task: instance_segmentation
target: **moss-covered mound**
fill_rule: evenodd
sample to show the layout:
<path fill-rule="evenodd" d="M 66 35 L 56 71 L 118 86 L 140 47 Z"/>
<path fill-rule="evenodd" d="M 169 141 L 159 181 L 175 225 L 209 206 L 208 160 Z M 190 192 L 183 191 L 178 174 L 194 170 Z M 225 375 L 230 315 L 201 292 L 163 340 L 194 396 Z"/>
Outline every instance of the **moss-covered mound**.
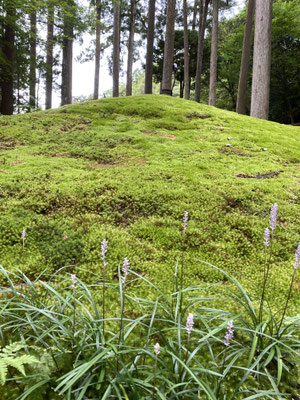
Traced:
<path fill-rule="evenodd" d="M 80 267 L 101 273 L 101 240 L 106 237 L 110 246 L 107 256 L 111 276 L 116 273 L 118 264 L 127 256 L 134 270 L 171 289 L 176 261 L 182 249 L 182 217 L 185 211 L 189 211 L 190 219 L 187 231 L 187 252 L 185 256 L 185 281 L 190 284 L 202 281 L 215 281 L 221 277 L 196 259 L 202 259 L 241 276 L 244 284 L 259 288 L 262 280 L 264 255 L 263 230 L 268 225 L 270 207 L 275 202 L 279 204 L 278 225 L 275 231 L 274 257 L 269 292 L 279 307 L 285 296 L 293 267 L 294 253 L 300 237 L 300 128 L 287 126 L 242 116 L 184 100 L 162 96 L 141 96 L 130 98 L 105 99 L 48 111 L 10 117 L 0 117 L 0 201 L 1 207 L 0 230 L 0 263 L 6 267 L 21 266 L 32 277 L 48 267 L 49 272 L 73 264 L 72 271 Z M 21 235 L 23 228 L 26 232 L 24 266 Z M 300 285 L 298 274 L 292 303 L 297 306 L 297 289 Z"/>

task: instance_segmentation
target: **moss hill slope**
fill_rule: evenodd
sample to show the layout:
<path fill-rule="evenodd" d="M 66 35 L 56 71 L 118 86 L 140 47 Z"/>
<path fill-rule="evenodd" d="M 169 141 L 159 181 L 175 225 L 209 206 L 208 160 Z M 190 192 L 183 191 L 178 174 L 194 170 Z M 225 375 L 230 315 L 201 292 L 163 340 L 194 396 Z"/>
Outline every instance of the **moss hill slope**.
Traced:
<path fill-rule="evenodd" d="M 188 251 L 185 257 L 186 281 L 191 284 L 200 281 L 214 281 L 220 277 L 195 259 L 205 260 L 260 284 L 263 271 L 263 230 L 268 224 L 270 206 L 276 201 L 279 205 L 279 225 L 276 229 L 275 254 L 270 292 L 276 287 L 276 301 L 280 304 L 287 288 L 287 281 L 290 277 L 295 250 L 300 237 L 299 219 L 300 215 L 300 129 L 242 116 L 180 99 L 158 96 L 141 96 L 132 98 L 105 99 L 43 112 L 10 117 L 0 117 L 0 201 L 1 207 L 0 230 L 0 262 L 4 267 L 22 266 L 21 231 L 26 228 L 25 271 L 33 276 L 47 268 L 52 271 L 66 265 L 73 265 L 72 272 L 79 266 L 101 274 L 100 242 L 105 237 L 109 241 L 109 250 L 107 257 L 112 275 L 125 255 L 129 258 L 133 269 L 171 288 L 175 264 L 182 245 L 181 221 L 184 211 L 189 211 L 190 219 L 187 234 Z M 299 290 L 299 277 L 295 285 Z"/>

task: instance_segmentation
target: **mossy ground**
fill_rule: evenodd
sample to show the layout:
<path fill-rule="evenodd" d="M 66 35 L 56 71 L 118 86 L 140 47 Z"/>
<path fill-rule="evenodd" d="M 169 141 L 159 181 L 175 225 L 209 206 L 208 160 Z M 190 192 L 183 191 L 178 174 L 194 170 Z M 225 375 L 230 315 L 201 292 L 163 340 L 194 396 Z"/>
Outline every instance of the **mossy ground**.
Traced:
<path fill-rule="evenodd" d="M 7 268 L 17 266 L 33 277 L 47 268 L 49 272 L 71 264 L 70 272 L 85 268 L 101 276 L 101 239 L 106 238 L 110 246 L 107 255 L 109 274 L 116 275 L 118 264 L 126 257 L 130 258 L 131 268 L 172 291 L 175 264 L 182 247 L 182 233 L 181 222 L 184 211 L 188 211 L 190 216 L 187 234 L 187 251 L 185 255 L 185 284 L 218 280 L 222 277 L 196 260 L 202 259 L 234 273 L 254 292 L 260 290 L 263 274 L 263 229 L 268 226 L 270 206 L 276 201 L 279 205 L 278 226 L 275 232 L 274 259 L 268 291 L 274 305 L 280 309 L 288 289 L 296 247 L 300 237 L 299 219 L 300 215 L 300 128 L 287 126 L 243 116 L 181 99 L 150 95 L 127 98 L 112 98 L 64 107 L 54 110 L 10 117 L 0 117 L 0 208 L 0 263 Z M 299 304 L 300 283 L 298 274 L 292 299 L 291 313 Z M 24 267 L 22 261 L 21 231 L 26 228 Z"/>

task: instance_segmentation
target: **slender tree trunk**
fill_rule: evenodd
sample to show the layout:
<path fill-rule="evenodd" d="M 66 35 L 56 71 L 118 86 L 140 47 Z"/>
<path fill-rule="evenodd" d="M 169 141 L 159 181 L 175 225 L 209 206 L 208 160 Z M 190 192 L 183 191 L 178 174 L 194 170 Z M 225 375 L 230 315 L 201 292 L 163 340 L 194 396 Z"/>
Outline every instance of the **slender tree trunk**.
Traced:
<path fill-rule="evenodd" d="M 181 79 L 179 83 L 180 83 L 180 98 L 183 98 L 184 92 L 184 83 Z"/>
<path fill-rule="evenodd" d="M 30 16 L 30 60 L 29 83 L 29 101 L 30 109 L 35 109 L 36 105 L 36 49 L 37 41 L 36 39 L 37 29 L 36 25 L 37 21 L 36 10 L 34 9 L 36 5 L 35 1 L 32 1 L 32 10 Z"/>
<path fill-rule="evenodd" d="M 165 36 L 164 57 L 163 64 L 162 89 L 161 93 L 167 95 L 172 95 L 172 73 L 173 69 L 174 47 L 174 28 L 176 12 L 176 0 L 168 0 L 167 9 L 166 33 Z"/>
<path fill-rule="evenodd" d="M 187 11 L 187 0 L 183 0 L 183 8 L 184 28 L 184 95 L 185 99 L 189 99 L 190 92 L 189 81 L 189 53 L 188 32 Z"/>
<path fill-rule="evenodd" d="M 152 94 L 152 87 L 153 65 L 153 47 L 154 39 L 155 17 L 155 1 L 157 0 L 149 0 L 148 18 L 147 39 L 147 51 L 146 56 L 145 79 L 145 94 Z"/>
<path fill-rule="evenodd" d="M 204 40 L 204 36 L 206 25 L 207 18 L 208 6 L 210 0 L 204 0 L 204 2 L 203 6 L 201 10 L 201 18 L 199 22 L 198 38 L 197 59 L 196 71 L 195 86 L 195 100 L 196 102 L 200 102 L 201 83 L 201 79 L 203 62 Z"/>
<path fill-rule="evenodd" d="M 96 25 L 95 34 L 96 38 L 95 53 L 95 67 L 94 84 L 94 88 L 93 99 L 96 100 L 99 98 L 99 84 L 100 64 L 100 60 L 101 46 L 100 42 L 101 28 L 101 0 L 97 0 L 96 5 Z"/>
<path fill-rule="evenodd" d="M 255 9 L 255 0 L 248 0 L 248 8 L 244 35 L 242 56 L 241 63 L 239 81 L 238 89 L 237 102 L 236 112 L 242 114 L 246 114 L 247 87 L 249 68 L 250 58 L 252 38 L 252 31 Z"/>
<path fill-rule="evenodd" d="M 119 97 L 119 83 L 120 61 L 120 1 L 118 0 L 114 0 L 114 16 L 113 39 L 113 97 Z"/>
<path fill-rule="evenodd" d="M 2 81 L 1 96 L 2 94 L 1 103 L 1 108 L 0 112 L 4 115 L 9 115 L 13 114 L 14 109 L 13 86 L 14 65 L 15 59 L 15 48 L 14 44 L 15 40 L 15 29 L 16 11 L 15 0 L 7 0 L 5 5 L 6 17 L 6 21 L 4 24 L 4 35 L 2 47 L 3 55 L 6 62 L 2 69 L 2 75 L 1 79 Z"/>
<path fill-rule="evenodd" d="M 62 72 L 62 80 L 61 103 L 63 105 L 68 104 L 72 104 L 72 74 L 73 52 L 73 21 L 71 15 L 68 15 L 70 11 L 64 15 L 64 28 L 63 49 Z"/>
<path fill-rule="evenodd" d="M 54 27 L 54 7 L 50 4 L 48 8 L 47 25 L 47 30 L 46 53 L 46 94 L 45 109 L 52 109 L 52 97 L 53 75 L 53 47 L 54 43 L 53 39 Z"/>
<path fill-rule="evenodd" d="M 199 0 L 194 0 L 193 16 L 192 23 L 192 30 L 195 30 L 196 26 L 197 15 L 198 13 L 198 8 L 199 4 L 200 4 L 200 10 L 202 10 L 202 5 L 201 7 L 202 0 L 200 0 L 200 3 L 199 2 Z"/>
<path fill-rule="evenodd" d="M 210 74 L 209 97 L 209 105 L 216 106 L 216 90 L 217 72 L 217 68 L 218 46 L 218 16 L 219 0 L 212 0 L 213 8 L 213 15 L 212 38 L 211 46 L 210 69 Z"/>
<path fill-rule="evenodd" d="M 268 119 L 269 111 L 270 78 L 271 56 L 271 41 L 272 19 L 272 0 L 256 0 L 255 32 L 254 45 L 253 68 L 252 86 L 251 107 L 251 116 L 262 119 Z"/>
<path fill-rule="evenodd" d="M 126 95 L 127 96 L 131 96 L 132 94 L 132 75 L 133 63 L 134 41 L 135 26 L 136 12 L 136 0 L 131 0 L 131 9 L 130 20 L 129 33 L 128 48 L 128 52 L 127 73 Z"/>

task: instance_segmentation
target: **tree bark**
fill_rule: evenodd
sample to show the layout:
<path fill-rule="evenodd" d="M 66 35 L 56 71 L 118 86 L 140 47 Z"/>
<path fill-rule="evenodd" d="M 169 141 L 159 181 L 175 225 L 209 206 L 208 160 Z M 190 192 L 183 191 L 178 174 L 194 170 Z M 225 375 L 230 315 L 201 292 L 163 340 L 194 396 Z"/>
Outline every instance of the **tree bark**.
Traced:
<path fill-rule="evenodd" d="M 200 102 L 201 83 L 201 79 L 203 62 L 204 40 L 204 36 L 206 25 L 207 18 L 208 6 L 210 0 L 204 0 L 204 2 L 203 6 L 201 10 L 201 18 L 199 22 L 198 38 L 197 59 L 196 71 L 195 86 L 195 100 L 196 102 Z"/>
<path fill-rule="evenodd" d="M 195 30 L 196 26 L 197 15 L 198 13 L 199 0 L 194 0 L 193 16 L 192 23 L 192 30 Z M 200 0 L 200 10 L 202 10 L 202 5 L 201 7 L 202 0 Z"/>
<path fill-rule="evenodd" d="M 129 31 L 128 49 L 127 76 L 126 92 L 126 96 L 131 96 L 132 94 L 132 75 L 133 63 L 134 41 L 135 28 L 136 10 L 136 5 L 137 1 L 135 0 L 131 0 L 130 22 Z"/>
<path fill-rule="evenodd" d="M 262 119 L 268 119 L 269 111 L 270 78 L 271 56 L 271 41 L 272 19 L 272 0 L 256 0 L 255 32 L 254 45 L 253 68 L 252 86 L 251 105 L 251 116 Z"/>
<path fill-rule="evenodd" d="M 172 95 L 172 73 L 173 69 L 174 49 L 174 28 L 176 12 L 176 0 L 168 0 L 167 9 L 166 33 L 165 36 L 164 57 L 163 64 L 162 89 L 160 93 L 167 95 Z"/>
<path fill-rule="evenodd" d="M 152 88 L 153 66 L 153 47 L 154 39 L 155 17 L 155 0 L 149 0 L 148 18 L 147 39 L 146 65 L 145 68 L 145 94 L 152 94 Z"/>
<path fill-rule="evenodd" d="M 15 0 L 7 0 L 5 5 L 6 17 L 6 21 L 4 25 L 4 35 L 2 47 L 3 55 L 5 59 L 5 65 L 3 65 L 2 74 L 1 81 L 2 79 L 1 96 L 2 94 L 1 103 L 1 107 L 0 112 L 4 115 L 9 115 L 13 114 L 14 108 L 13 85 L 14 66 L 15 58 L 15 48 L 14 44 L 15 40 L 15 27 L 16 15 Z"/>
<path fill-rule="evenodd" d="M 114 15 L 113 38 L 113 97 L 119 97 L 119 83 L 120 61 L 120 1 L 118 0 L 114 0 Z"/>
<path fill-rule="evenodd" d="M 248 0 L 248 6 L 244 36 L 243 43 L 243 47 L 241 63 L 239 81 L 238 89 L 237 102 L 236 112 L 242 114 L 246 114 L 247 87 L 249 68 L 250 58 L 252 38 L 252 32 L 253 24 L 255 9 L 255 0 Z"/>
<path fill-rule="evenodd" d="M 101 0 L 97 0 L 96 5 L 96 23 L 95 34 L 96 38 L 95 51 L 95 67 L 94 84 L 94 88 L 93 99 L 96 100 L 99 98 L 99 83 L 100 65 L 100 61 L 101 45 L 100 41 L 101 29 Z"/>
<path fill-rule="evenodd" d="M 210 69 L 210 74 L 209 97 L 209 105 L 214 106 L 216 105 L 216 91 L 217 71 L 217 67 L 218 45 L 218 14 L 219 0 L 212 0 L 213 8 L 213 15 L 212 38 L 211 46 Z"/>
<path fill-rule="evenodd" d="M 46 94 L 45 109 L 52 109 L 52 97 L 53 75 L 53 47 L 54 43 L 53 39 L 54 27 L 54 7 L 50 4 L 48 8 L 47 25 L 47 30 L 46 53 Z"/>
<path fill-rule="evenodd" d="M 64 16 L 64 27 L 63 32 L 64 36 L 63 41 L 63 49 L 62 72 L 62 82 L 61 101 L 61 105 L 72 104 L 72 74 L 73 52 L 73 21 L 68 9 Z"/>
<path fill-rule="evenodd" d="M 30 60 L 29 83 L 29 103 L 30 109 L 35 109 L 36 105 L 36 49 L 37 41 L 36 37 L 37 33 L 37 26 L 36 28 L 37 21 L 36 10 L 34 9 L 36 5 L 34 0 L 32 2 L 32 10 L 30 16 Z"/>
<path fill-rule="evenodd" d="M 188 32 L 187 11 L 187 0 L 183 0 L 183 8 L 184 28 L 184 98 L 188 100 L 190 95 L 189 78 L 189 53 Z"/>

